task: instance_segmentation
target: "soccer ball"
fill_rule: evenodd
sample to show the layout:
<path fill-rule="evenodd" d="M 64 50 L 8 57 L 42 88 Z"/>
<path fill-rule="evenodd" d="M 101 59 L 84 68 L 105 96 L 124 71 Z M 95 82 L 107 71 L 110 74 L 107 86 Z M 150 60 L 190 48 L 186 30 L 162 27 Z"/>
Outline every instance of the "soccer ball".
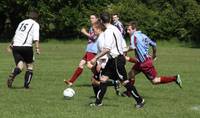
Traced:
<path fill-rule="evenodd" d="M 66 88 L 63 92 L 64 98 L 68 98 L 67 99 L 71 98 L 75 95 L 75 91 L 71 88 Z"/>

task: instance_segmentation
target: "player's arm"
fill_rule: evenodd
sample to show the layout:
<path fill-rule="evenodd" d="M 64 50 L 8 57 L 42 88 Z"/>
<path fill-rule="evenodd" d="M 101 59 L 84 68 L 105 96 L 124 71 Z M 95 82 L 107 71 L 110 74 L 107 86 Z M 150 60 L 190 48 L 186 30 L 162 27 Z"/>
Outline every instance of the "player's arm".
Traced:
<path fill-rule="evenodd" d="M 90 35 L 87 31 L 86 28 L 82 28 L 81 31 L 82 33 L 88 37 L 90 37 Z"/>
<path fill-rule="evenodd" d="M 157 50 L 156 46 L 152 46 L 152 56 L 153 60 L 156 60 L 157 55 L 156 54 Z"/>
<path fill-rule="evenodd" d="M 37 55 L 38 54 L 40 54 L 40 51 L 39 40 L 36 40 L 35 43 L 35 47 Z"/>
<path fill-rule="evenodd" d="M 39 27 L 40 29 L 39 24 L 34 25 L 34 26 L 33 30 L 34 28 L 33 40 L 35 43 L 35 49 L 37 54 L 40 54 L 40 50 L 39 39 Z"/>
<path fill-rule="evenodd" d="M 106 54 L 111 50 L 107 48 L 103 48 L 103 50 L 98 54 L 90 61 L 92 65 L 94 65 L 98 59 Z"/>

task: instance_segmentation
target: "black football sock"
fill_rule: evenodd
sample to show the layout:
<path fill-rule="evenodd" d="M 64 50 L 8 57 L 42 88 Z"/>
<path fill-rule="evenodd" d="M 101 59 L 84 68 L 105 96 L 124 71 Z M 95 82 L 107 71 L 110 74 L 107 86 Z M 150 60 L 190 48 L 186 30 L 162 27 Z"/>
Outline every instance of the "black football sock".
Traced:
<path fill-rule="evenodd" d="M 137 103 L 141 103 L 142 102 L 142 98 L 138 93 L 135 87 L 134 87 L 130 82 L 125 85 L 125 86 L 132 96 L 133 96 Z"/>
<path fill-rule="evenodd" d="M 9 76 L 13 78 L 14 79 L 17 75 L 21 73 L 21 72 L 20 68 L 16 67 L 15 67 L 11 74 Z"/>
<path fill-rule="evenodd" d="M 25 74 L 24 81 L 24 86 L 25 88 L 29 88 L 29 85 L 32 79 L 33 74 L 32 70 L 30 70 L 28 69 Z"/>
<path fill-rule="evenodd" d="M 100 89 L 98 85 L 91 85 L 93 86 L 93 90 L 95 95 L 96 98 L 97 96 L 97 94 L 99 90 Z"/>
<path fill-rule="evenodd" d="M 97 104 L 101 104 L 102 102 L 102 100 L 106 92 L 107 88 L 107 83 L 103 82 L 100 83 L 100 88 L 97 94 L 96 101 Z"/>

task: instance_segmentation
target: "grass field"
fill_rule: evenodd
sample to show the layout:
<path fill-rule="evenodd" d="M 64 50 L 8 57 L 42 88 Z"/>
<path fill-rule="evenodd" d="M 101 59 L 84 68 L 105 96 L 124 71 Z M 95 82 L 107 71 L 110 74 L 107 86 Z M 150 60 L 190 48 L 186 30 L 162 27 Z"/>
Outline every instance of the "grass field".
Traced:
<path fill-rule="evenodd" d="M 69 78 L 78 64 L 84 53 L 84 49 L 87 41 L 73 41 L 61 42 L 53 41 L 49 43 L 41 43 L 41 55 L 36 56 L 34 75 L 31 85 L 31 89 L 28 90 L 22 89 L 24 72 L 17 77 L 13 84 L 14 88 L 9 90 L 6 85 L 6 78 L 14 66 L 14 62 L 11 54 L 6 52 L 6 47 L 8 44 L 4 43 L 0 43 L 0 118 L 199 118 L 200 116 L 200 49 L 196 48 L 190 48 L 182 46 L 176 43 L 172 44 L 160 42 L 158 44 L 158 58 L 155 65 L 160 75 L 174 75 L 178 73 L 181 75 L 184 87 L 182 90 L 174 83 L 166 85 L 153 85 L 141 74 L 137 76 L 136 86 L 141 95 L 145 98 L 146 103 L 143 109 L 137 110 L 134 106 L 134 102 L 132 98 L 127 98 L 116 96 L 113 88 L 109 87 L 104 100 L 104 106 L 95 108 L 88 105 L 88 104 L 95 99 L 90 97 L 94 95 L 93 94 L 90 84 L 91 73 L 86 67 L 83 73 L 78 80 L 73 88 L 77 92 L 74 98 L 70 100 L 64 100 L 62 92 L 66 87 L 62 80 L 68 78 Z M 131 68 L 132 63 L 127 63 L 127 71 Z"/>

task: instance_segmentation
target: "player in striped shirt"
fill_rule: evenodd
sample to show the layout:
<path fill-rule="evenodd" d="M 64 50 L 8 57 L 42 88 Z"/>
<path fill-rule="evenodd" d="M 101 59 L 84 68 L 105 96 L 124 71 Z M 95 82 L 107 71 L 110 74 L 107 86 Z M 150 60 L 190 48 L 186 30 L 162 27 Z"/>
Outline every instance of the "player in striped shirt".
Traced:
<path fill-rule="evenodd" d="M 125 33 L 125 29 L 123 25 L 119 19 L 119 15 L 117 14 L 113 14 L 112 17 L 112 22 L 113 20 L 112 24 L 117 27 L 123 36 L 125 36 L 126 32 Z"/>
<path fill-rule="evenodd" d="M 157 72 L 153 64 L 153 60 L 156 59 L 156 42 L 153 41 L 148 37 L 140 31 L 137 31 L 137 23 L 133 21 L 129 23 L 127 29 L 127 33 L 130 34 L 131 38 L 130 47 L 129 46 L 129 51 L 131 50 L 135 51 L 136 61 L 135 65 L 133 66 L 129 73 L 129 79 L 135 80 L 135 76 L 141 72 L 144 73 L 147 78 L 154 84 L 164 84 L 172 82 L 175 82 L 181 89 L 182 87 L 182 83 L 180 77 L 180 75 L 172 76 L 159 76 L 158 77 Z M 149 54 L 149 46 L 151 46 L 153 50 L 153 52 L 152 56 L 150 55 Z"/>
<path fill-rule="evenodd" d="M 21 21 L 23 22 L 20 22 L 16 30 L 13 40 L 10 45 L 10 48 L 12 51 L 16 66 L 13 70 L 9 76 L 7 80 L 7 85 L 10 89 L 12 86 L 12 84 L 16 76 L 21 73 L 22 70 L 24 66 L 24 63 L 26 66 L 26 72 L 24 78 L 24 86 L 25 88 L 29 88 L 29 85 L 32 79 L 33 75 L 33 61 L 34 63 L 33 56 L 33 49 L 32 45 L 34 41 L 35 43 L 36 54 L 40 54 L 39 45 L 39 25 L 37 22 L 38 17 L 39 15 L 37 11 L 36 10 L 32 10 L 31 12 L 30 10 L 29 17 L 31 18 Z"/>
<path fill-rule="evenodd" d="M 84 28 L 81 29 L 81 32 L 88 37 L 88 43 L 86 48 L 86 52 L 82 59 L 81 60 L 78 67 L 74 72 L 70 79 L 68 80 L 64 80 L 64 82 L 70 86 L 73 85 L 73 84 L 81 74 L 83 70 L 83 67 L 86 63 L 87 67 L 91 67 L 90 66 L 88 63 L 88 61 L 90 61 L 94 56 L 95 58 L 95 56 L 97 52 L 97 45 L 96 41 L 97 37 L 94 32 L 92 27 L 91 26 L 88 32 L 86 32 L 88 31 Z M 90 14 L 90 20 L 92 26 L 95 22 L 99 21 L 98 20 L 98 15 L 94 14 L 92 14 L 91 16 Z"/>

